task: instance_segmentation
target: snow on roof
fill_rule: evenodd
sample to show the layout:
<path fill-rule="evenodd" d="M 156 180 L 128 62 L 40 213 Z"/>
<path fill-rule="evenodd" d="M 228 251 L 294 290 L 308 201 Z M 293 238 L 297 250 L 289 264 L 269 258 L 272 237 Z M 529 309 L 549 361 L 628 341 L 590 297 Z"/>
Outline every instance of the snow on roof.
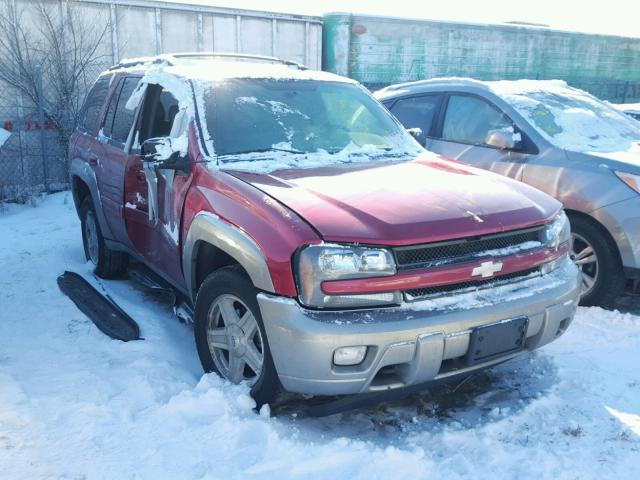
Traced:
<path fill-rule="evenodd" d="M 267 57 L 263 60 L 240 57 L 236 60 L 212 57 L 213 58 L 177 58 L 170 55 L 161 55 L 156 57 L 143 57 L 125 60 L 109 71 L 130 71 L 151 70 L 162 71 L 174 76 L 203 81 L 219 81 L 234 78 L 264 78 L 282 80 L 306 80 L 329 81 L 348 83 L 356 83 L 354 80 L 327 72 L 301 68 L 293 64 L 275 63 L 279 60 Z"/>
<path fill-rule="evenodd" d="M 436 77 L 438 78 L 401 83 L 388 86 L 375 92 L 375 96 L 378 98 L 393 94 L 394 95 L 408 91 L 416 87 L 426 86 L 426 87 L 442 85 L 445 86 L 473 86 L 485 89 L 488 88 L 485 82 L 465 77 Z"/>

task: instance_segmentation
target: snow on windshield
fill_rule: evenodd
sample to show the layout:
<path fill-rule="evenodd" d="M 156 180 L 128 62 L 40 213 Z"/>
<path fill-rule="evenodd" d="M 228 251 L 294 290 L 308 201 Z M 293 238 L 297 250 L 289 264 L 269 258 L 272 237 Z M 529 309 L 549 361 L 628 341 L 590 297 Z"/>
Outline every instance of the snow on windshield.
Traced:
<path fill-rule="evenodd" d="M 581 90 L 570 87 L 563 81 L 556 80 L 546 81 L 520 80 L 516 81 L 506 81 L 486 82 L 490 89 L 508 102 L 535 127 L 538 132 L 551 143 L 563 149 L 582 152 L 608 152 L 634 150 L 640 139 L 640 127 L 636 121 L 622 114 L 608 104 Z"/>
<path fill-rule="evenodd" d="M 349 83 L 300 80 L 248 79 L 243 78 L 213 83 L 205 88 L 205 119 L 213 138 L 213 144 L 220 166 L 229 165 L 229 168 L 264 172 L 279 168 L 301 168 L 370 160 L 374 157 L 399 158 L 415 155 L 422 150 L 396 121 L 361 87 Z"/>

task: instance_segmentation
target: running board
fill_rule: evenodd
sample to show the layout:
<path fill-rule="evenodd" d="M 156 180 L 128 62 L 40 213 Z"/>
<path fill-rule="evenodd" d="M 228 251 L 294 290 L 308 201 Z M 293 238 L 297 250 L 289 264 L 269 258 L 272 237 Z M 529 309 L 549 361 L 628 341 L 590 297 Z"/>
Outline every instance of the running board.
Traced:
<path fill-rule="evenodd" d="M 60 290 L 71 299 L 81 312 L 85 314 L 97 327 L 102 332 L 112 338 L 123 341 L 140 340 L 140 332 L 138 324 L 107 294 L 102 294 L 85 279 L 80 275 L 74 272 L 65 271 L 57 280 Z"/>

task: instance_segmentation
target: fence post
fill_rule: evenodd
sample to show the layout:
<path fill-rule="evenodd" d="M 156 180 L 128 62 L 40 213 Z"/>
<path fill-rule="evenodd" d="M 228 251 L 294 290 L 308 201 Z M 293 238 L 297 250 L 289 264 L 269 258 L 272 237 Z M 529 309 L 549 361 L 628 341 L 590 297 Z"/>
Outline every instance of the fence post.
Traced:
<path fill-rule="evenodd" d="M 47 157 L 46 150 L 46 142 L 45 119 L 43 101 L 43 81 L 42 77 L 43 75 L 41 65 L 36 65 L 36 78 L 37 98 L 38 120 L 40 127 L 40 140 L 42 163 L 44 181 L 44 185 L 46 193 L 50 193 Z"/>

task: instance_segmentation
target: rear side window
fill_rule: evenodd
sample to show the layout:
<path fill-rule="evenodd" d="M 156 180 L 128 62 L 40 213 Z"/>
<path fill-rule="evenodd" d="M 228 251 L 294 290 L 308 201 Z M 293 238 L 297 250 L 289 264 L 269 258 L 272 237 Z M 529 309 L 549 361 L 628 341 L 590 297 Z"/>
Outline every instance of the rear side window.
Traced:
<path fill-rule="evenodd" d="M 80 129 L 86 132 L 93 132 L 95 127 L 109 88 L 111 77 L 99 78 L 89 93 L 86 100 L 79 125 Z"/>
<path fill-rule="evenodd" d="M 406 129 L 413 128 L 420 128 L 422 133 L 417 139 L 423 144 L 429 135 L 436 115 L 438 111 L 441 99 L 441 95 L 426 95 L 400 99 L 389 109 L 403 125 Z"/>
<path fill-rule="evenodd" d="M 103 134 L 118 143 L 125 143 L 129 134 L 134 118 L 135 110 L 128 110 L 125 105 L 139 82 L 139 78 L 135 77 L 126 77 L 120 81 L 111 99 L 103 127 Z"/>
<path fill-rule="evenodd" d="M 496 131 L 503 131 L 512 128 L 512 123 L 506 115 L 485 101 L 477 97 L 462 95 L 452 95 L 449 99 L 443 125 L 442 136 L 443 140 L 476 145 L 485 145 L 490 134 Z"/>

